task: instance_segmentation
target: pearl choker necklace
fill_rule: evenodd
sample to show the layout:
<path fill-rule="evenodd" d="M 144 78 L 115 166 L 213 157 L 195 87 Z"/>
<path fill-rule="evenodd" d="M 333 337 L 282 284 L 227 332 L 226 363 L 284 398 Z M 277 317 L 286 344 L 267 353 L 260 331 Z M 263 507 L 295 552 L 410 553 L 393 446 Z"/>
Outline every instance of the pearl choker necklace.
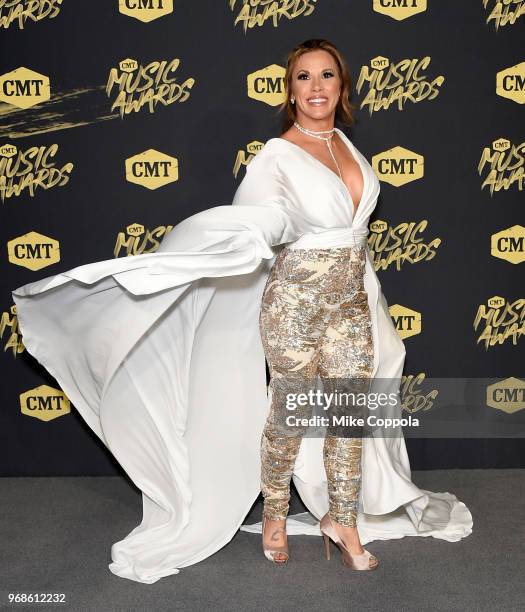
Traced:
<path fill-rule="evenodd" d="M 336 159 L 333 152 L 330 140 L 332 139 L 335 132 L 335 127 L 329 130 L 325 131 L 316 131 L 310 130 L 301 126 L 297 121 L 294 121 L 294 126 L 300 131 L 305 134 L 325 141 L 327 145 L 328 149 L 338 171 L 341 181 L 343 181 L 342 174 Z M 321 136 L 321 134 L 331 134 L 328 136 Z"/>

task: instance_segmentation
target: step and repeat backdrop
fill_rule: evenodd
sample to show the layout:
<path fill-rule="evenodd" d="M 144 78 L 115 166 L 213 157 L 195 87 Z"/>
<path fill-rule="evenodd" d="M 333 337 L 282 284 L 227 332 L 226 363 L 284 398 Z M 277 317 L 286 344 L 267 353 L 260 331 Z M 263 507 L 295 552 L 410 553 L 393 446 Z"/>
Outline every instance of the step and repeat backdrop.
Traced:
<path fill-rule="evenodd" d="M 472 420 L 494 423 L 491 435 L 406 439 L 413 469 L 525 466 L 519 420 L 525 407 L 524 349 L 525 263 L 525 0 L 0 0 L 0 181 L 2 250 L 0 298 L 2 382 L 0 468 L 1 475 L 96 475 L 121 473 L 117 465 L 90 431 L 53 378 L 24 348 L 10 291 L 22 285 L 94 261 L 154 252 L 167 234 L 183 219 L 203 209 L 230 203 L 247 166 L 269 138 L 281 135 L 285 58 L 292 47 L 309 38 L 326 38 L 338 45 L 350 67 L 356 120 L 352 128 L 340 125 L 371 164 L 381 183 L 381 193 L 370 223 L 369 244 L 394 323 L 408 350 L 402 386 L 405 414 L 425 418 L 435 396 L 431 378 L 469 377 L 486 381 L 486 391 L 472 413 Z"/>

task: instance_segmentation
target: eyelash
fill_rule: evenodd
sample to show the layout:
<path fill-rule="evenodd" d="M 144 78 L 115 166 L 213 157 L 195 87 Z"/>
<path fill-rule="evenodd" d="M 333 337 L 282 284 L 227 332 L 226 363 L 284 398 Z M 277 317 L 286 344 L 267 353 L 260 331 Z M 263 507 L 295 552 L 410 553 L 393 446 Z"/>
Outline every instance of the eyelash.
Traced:
<path fill-rule="evenodd" d="M 332 77 L 334 76 L 333 72 L 329 71 L 326 72 L 322 74 L 325 75 L 327 74 L 331 76 Z M 303 73 L 298 76 L 298 79 L 301 79 L 301 77 L 306 76 L 304 77 L 309 76 L 305 73 Z"/>

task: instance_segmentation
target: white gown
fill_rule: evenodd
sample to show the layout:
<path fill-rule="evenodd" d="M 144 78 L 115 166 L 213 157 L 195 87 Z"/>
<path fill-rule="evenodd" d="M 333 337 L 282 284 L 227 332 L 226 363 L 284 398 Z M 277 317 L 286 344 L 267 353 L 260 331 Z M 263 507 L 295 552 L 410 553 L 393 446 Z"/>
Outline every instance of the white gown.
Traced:
<path fill-rule="evenodd" d="M 260 492 L 260 438 L 268 410 L 265 361 L 258 325 L 262 290 L 280 245 L 323 248 L 366 243 L 368 221 L 379 195 L 379 182 L 367 160 L 341 130 L 337 130 L 363 171 L 364 191 L 355 218 L 348 189 L 336 174 L 300 147 L 280 138 L 271 138 L 249 165 L 231 205 L 211 207 L 182 221 L 164 239 L 157 252 L 91 263 L 20 287 L 12 292 L 25 347 L 54 377 L 90 427 L 107 446 L 142 493 L 144 517 L 139 525 L 112 547 L 110 569 L 115 575 L 150 584 L 216 552 L 234 536 Z M 472 517 L 467 507 L 452 494 L 420 490 L 412 481 L 404 437 L 364 438 L 358 526 L 362 543 L 411 535 L 430 536 L 455 542 L 471 533 Z M 318 520 L 328 509 L 327 483 L 322 459 L 322 438 L 304 437 L 292 478 L 309 512 L 288 518 L 288 533 L 319 534 Z M 368 251 L 365 278 L 373 324 L 374 376 L 400 382 L 406 350 L 395 329 Z M 260 523 L 243 530 L 260 532 Z"/>

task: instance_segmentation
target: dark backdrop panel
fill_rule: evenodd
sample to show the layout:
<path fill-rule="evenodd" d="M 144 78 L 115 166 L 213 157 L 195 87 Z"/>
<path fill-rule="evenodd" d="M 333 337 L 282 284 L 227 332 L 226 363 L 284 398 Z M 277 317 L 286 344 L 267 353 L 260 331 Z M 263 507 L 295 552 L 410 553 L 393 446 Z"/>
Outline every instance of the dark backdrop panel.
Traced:
<path fill-rule="evenodd" d="M 367 159 L 399 145 L 425 157 L 425 176 L 398 188 L 384 182 L 373 220 L 383 220 L 393 227 L 406 221 L 428 220 L 425 241 L 438 236 L 442 241 L 433 260 L 378 271 L 388 305 L 399 304 L 423 314 L 422 332 L 405 339 L 407 350 L 405 375 L 423 372 L 429 377 L 508 377 L 523 374 L 523 337 L 485 349 L 472 325 L 479 305 L 498 294 L 512 302 L 522 297 L 523 268 L 490 254 L 490 235 L 523 222 L 523 183 L 489 194 L 477 169 L 483 149 L 502 136 L 516 145 L 523 141 L 523 81 L 520 102 L 496 94 L 496 73 L 524 61 L 523 17 L 497 29 L 488 17 L 497 2 L 429 0 L 426 10 L 401 21 L 373 10 L 373 0 L 297 2 L 296 7 L 312 5 L 312 14 L 271 20 L 247 30 L 233 23 L 244 2 L 213 1 L 174 1 L 174 11 L 147 24 L 118 12 L 118 0 L 63 0 L 57 17 L 6 25 L 7 8 L 2 8 L 0 75 L 24 66 L 50 78 L 51 101 L 24 110 L 0 101 L 1 144 L 13 144 L 20 149 L 58 144 L 57 165 L 74 164 L 68 185 L 5 198 L 1 205 L 3 245 L 1 293 L 3 317 L 3 401 L 0 413 L 0 473 L 4 475 L 116 474 L 120 469 L 72 408 L 71 413 L 47 422 L 21 414 L 20 395 L 43 384 L 58 385 L 25 350 L 16 355 L 9 345 L 17 319 L 10 317 L 11 289 L 88 262 L 112 258 L 117 235 L 134 222 L 149 228 L 172 225 L 200 210 L 230 202 L 245 169 L 232 173 L 237 153 L 253 140 L 263 141 L 280 134 L 281 120 L 274 107 L 247 96 L 246 75 L 272 64 L 284 66 L 287 52 L 306 38 L 325 37 L 336 43 L 348 61 L 353 81 L 352 101 L 359 108 L 352 131 L 343 127 Z M 196 79 L 187 101 L 118 116 L 104 90 L 110 69 L 127 57 L 142 63 L 179 57 L 178 80 Z M 362 68 L 379 55 L 394 61 L 428 56 L 432 59 L 424 74 L 429 81 L 439 75 L 446 77 L 435 100 L 409 101 L 370 113 L 363 101 L 370 92 L 369 84 L 354 90 Z M 521 439 L 408 439 L 407 443 L 413 469 L 524 466 Z M 180 179 L 154 191 L 124 180 L 124 160 L 152 148 L 179 159 Z M 60 241 L 61 260 L 36 271 L 9 262 L 7 243 L 33 230 Z"/>

